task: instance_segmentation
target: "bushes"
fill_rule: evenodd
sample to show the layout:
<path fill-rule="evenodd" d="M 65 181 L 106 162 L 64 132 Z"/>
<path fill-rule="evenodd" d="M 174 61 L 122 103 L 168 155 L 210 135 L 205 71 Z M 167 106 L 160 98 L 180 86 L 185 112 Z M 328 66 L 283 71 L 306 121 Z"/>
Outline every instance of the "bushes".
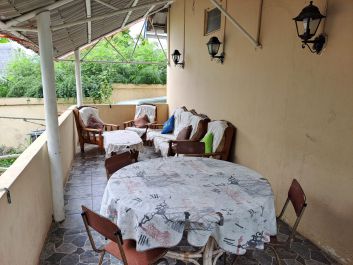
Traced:
<path fill-rule="evenodd" d="M 86 97 L 92 97 L 95 101 L 102 102 L 106 102 L 109 98 L 112 92 L 111 83 L 153 84 L 166 84 L 166 65 L 146 64 L 110 64 L 88 63 L 82 63 L 81 65 L 83 92 Z M 0 80 L 0 97 L 43 97 L 41 82 L 40 67 L 38 56 L 31 56 L 27 55 L 22 52 L 9 64 L 7 74 L 6 80 Z M 166 62 L 163 53 L 155 44 L 151 43 L 147 40 L 140 41 L 137 47 L 133 58 L 130 58 L 134 47 L 134 39 L 130 36 L 128 31 L 116 34 L 111 40 L 126 60 L 137 61 Z M 57 95 L 60 98 L 68 98 L 76 96 L 74 69 L 74 62 L 55 62 L 56 83 Z M 85 60 L 96 60 L 125 61 L 106 41 L 102 40 L 85 58 Z M 83 50 L 80 54 L 85 54 L 88 50 Z"/>

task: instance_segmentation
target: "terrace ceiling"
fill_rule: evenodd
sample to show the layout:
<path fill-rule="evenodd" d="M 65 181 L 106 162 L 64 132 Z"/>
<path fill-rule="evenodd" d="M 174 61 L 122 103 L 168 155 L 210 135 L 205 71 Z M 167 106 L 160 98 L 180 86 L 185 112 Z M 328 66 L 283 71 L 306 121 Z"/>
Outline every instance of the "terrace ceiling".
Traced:
<path fill-rule="evenodd" d="M 36 15 L 44 10 L 49 10 L 51 18 L 51 26 L 53 34 L 53 41 L 54 57 L 58 58 L 114 32 L 121 30 L 138 21 L 165 8 L 174 1 L 150 0 L 60 0 L 56 1 L 40 0 L 0 0 L 0 35 L 9 36 L 21 44 L 38 52 L 38 39 L 37 32 Z"/>

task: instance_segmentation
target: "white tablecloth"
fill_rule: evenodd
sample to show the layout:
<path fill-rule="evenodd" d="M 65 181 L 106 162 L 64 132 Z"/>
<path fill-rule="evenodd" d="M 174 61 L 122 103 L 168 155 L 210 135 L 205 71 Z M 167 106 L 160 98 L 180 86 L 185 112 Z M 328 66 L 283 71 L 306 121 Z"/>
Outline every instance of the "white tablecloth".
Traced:
<path fill-rule="evenodd" d="M 119 153 L 130 150 L 139 151 L 143 150 L 143 143 L 142 139 L 138 136 L 138 134 L 132 131 L 122 130 L 118 130 L 114 131 L 107 131 L 103 132 L 104 142 L 104 147 L 106 152 L 106 156 L 109 157 L 111 153 L 112 152 Z"/>
<path fill-rule="evenodd" d="M 276 222 L 273 193 L 270 185 L 266 179 L 256 172 L 245 167 L 233 163 L 207 158 L 183 157 L 170 157 L 149 160 L 133 164 L 118 171 L 109 179 L 102 201 L 100 213 L 119 225 L 124 239 L 134 239 L 137 243 L 137 250 L 141 251 L 158 247 L 171 247 L 177 245 L 182 238 L 186 217 L 189 218 L 190 227 L 187 238 L 189 243 L 194 246 L 204 246 L 211 235 L 215 239 L 220 247 L 227 251 L 238 254 L 244 254 L 247 248 L 252 247 L 263 248 L 263 243 L 269 241 L 269 236 L 276 234 Z M 217 223 L 223 218 L 223 226 Z"/>

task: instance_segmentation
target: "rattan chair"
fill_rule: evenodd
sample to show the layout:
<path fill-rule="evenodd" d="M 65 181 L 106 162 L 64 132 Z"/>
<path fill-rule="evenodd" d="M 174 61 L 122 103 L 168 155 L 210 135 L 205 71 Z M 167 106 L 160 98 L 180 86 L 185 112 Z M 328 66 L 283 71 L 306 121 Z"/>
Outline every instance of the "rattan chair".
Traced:
<path fill-rule="evenodd" d="M 162 248 L 158 248 L 142 252 L 138 252 L 136 249 L 136 242 L 133 240 L 123 240 L 121 232 L 117 225 L 113 223 L 108 219 L 92 211 L 84 206 L 82 206 L 82 217 L 92 248 L 95 252 L 100 253 L 99 263 L 97 264 L 102 264 L 104 257 L 105 253 L 107 252 L 118 259 L 123 262 L 124 265 L 149 265 L 154 264 L 161 258 L 166 254 L 167 250 Z M 97 248 L 91 232 L 90 227 L 96 231 L 107 239 L 110 241 L 101 248 Z"/>

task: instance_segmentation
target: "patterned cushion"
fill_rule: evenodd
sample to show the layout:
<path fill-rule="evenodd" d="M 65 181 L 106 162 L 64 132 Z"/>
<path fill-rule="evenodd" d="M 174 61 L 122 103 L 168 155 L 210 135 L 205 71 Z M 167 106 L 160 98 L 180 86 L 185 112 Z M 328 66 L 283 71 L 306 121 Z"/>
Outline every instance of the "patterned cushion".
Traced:
<path fill-rule="evenodd" d="M 135 127 L 139 128 L 143 128 L 147 126 L 146 125 L 149 123 L 149 119 L 147 115 L 146 114 L 134 120 L 134 123 Z"/>
<path fill-rule="evenodd" d="M 102 129 L 104 128 L 104 124 L 99 120 L 92 114 L 91 114 L 88 119 L 87 123 L 87 127 L 89 128 L 98 129 Z"/>

